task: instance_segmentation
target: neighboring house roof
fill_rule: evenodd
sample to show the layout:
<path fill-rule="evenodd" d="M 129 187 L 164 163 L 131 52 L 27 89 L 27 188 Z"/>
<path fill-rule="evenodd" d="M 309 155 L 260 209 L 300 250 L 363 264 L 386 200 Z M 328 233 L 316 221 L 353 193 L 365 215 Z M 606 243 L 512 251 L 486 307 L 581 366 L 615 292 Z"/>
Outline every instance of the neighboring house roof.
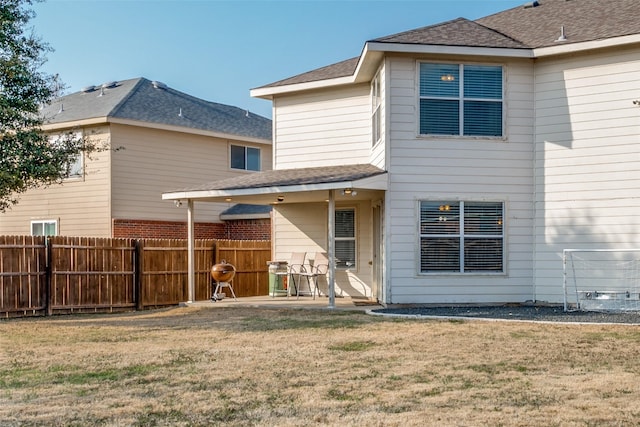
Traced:
<path fill-rule="evenodd" d="M 103 117 L 177 126 L 245 137 L 271 140 L 272 123 L 269 119 L 236 107 L 203 100 L 173 89 L 161 83 L 151 81 L 144 78 L 136 78 L 95 87 L 91 86 L 80 91 L 61 97 L 41 110 L 46 124 L 56 124 Z"/>
<path fill-rule="evenodd" d="M 371 40 L 366 43 L 394 45 L 393 44 L 514 49 L 532 49 L 607 39 L 640 34 L 640 0 L 539 0 L 526 3 L 520 6 L 472 21 L 462 18 Z M 361 56 L 331 65 L 257 88 L 255 89 L 274 88 L 280 86 L 334 79 L 355 74 Z M 558 42 L 563 27 L 566 40 Z"/>

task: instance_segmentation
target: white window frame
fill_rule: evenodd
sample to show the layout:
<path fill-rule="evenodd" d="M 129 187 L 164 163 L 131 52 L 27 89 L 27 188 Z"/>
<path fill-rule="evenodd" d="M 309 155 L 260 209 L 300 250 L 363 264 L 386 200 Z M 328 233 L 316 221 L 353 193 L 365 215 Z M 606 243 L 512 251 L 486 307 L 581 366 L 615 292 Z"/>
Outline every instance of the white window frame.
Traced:
<path fill-rule="evenodd" d="M 241 170 L 252 172 L 261 171 L 262 169 L 262 151 L 260 148 L 256 147 L 238 144 L 229 144 L 229 169 L 240 171 Z M 244 168 L 233 167 L 233 147 L 242 148 L 244 152 Z M 248 169 L 248 149 L 256 150 L 258 153 L 258 169 Z"/>
<path fill-rule="evenodd" d="M 50 219 L 44 219 L 40 220 L 30 220 L 30 236 L 57 236 L 59 232 L 58 220 Z M 54 230 L 54 234 L 45 234 L 46 225 L 50 225 L 53 224 L 55 229 Z M 43 234 L 34 234 L 34 228 L 33 230 L 34 225 L 41 225 L 42 227 Z"/>
<path fill-rule="evenodd" d="M 357 270 L 358 266 L 358 259 L 357 228 L 357 211 L 355 207 L 337 207 L 335 210 L 335 215 L 338 216 L 338 212 L 345 211 L 353 211 L 353 236 L 345 237 L 337 237 L 335 234 L 337 231 L 337 217 L 336 219 L 336 227 L 334 230 L 334 235 L 333 237 L 335 243 L 342 241 L 353 241 L 353 249 L 354 247 L 353 259 L 354 265 L 338 265 L 336 261 L 336 268 L 340 270 Z"/>
<path fill-rule="evenodd" d="M 66 181 L 75 180 L 83 180 L 85 175 L 85 168 L 84 151 L 79 153 L 74 162 L 67 165 L 67 168 L 65 176 L 63 179 Z M 56 144 L 57 140 L 64 136 L 61 134 L 54 134 L 49 136 L 49 142 L 52 144 Z M 83 138 L 83 133 L 80 131 L 74 133 L 71 137 L 74 138 Z"/>
<path fill-rule="evenodd" d="M 428 200 L 418 200 L 417 207 L 418 240 L 417 243 L 417 270 L 419 275 L 505 275 L 507 270 L 506 263 L 506 230 L 504 219 L 506 216 L 506 205 L 505 201 L 491 200 L 458 200 L 448 199 Z M 459 249 L 458 258 L 460 266 L 458 270 L 422 270 L 422 243 L 423 239 L 427 239 L 448 238 L 459 239 L 460 244 Z M 465 271 L 465 238 L 470 239 L 501 239 L 501 270 L 476 270 Z M 498 223 L 501 227 L 501 234 L 474 234 L 465 232 L 465 203 L 473 204 L 476 203 L 492 203 L 501 205 L 501 216 Z M 448 205 L 459 204 L 458 233 L 422 233 L 421 227 L 422 223 L 421 210 L 423 203 L 431 203 L 440 204 L 442 214 L 438 221 L 447 222 L 447 216 L 449 212 Z"/>
<path fill-rule="evenodd" d="M 381 74 L 379 71 L 372 81 L 371 88 L 371 95 L 372 111 L 371 115 L 372 131 L 372 147 L 378 144 L 382 138 L 382 97 Z"/>
<path fill-rule="evenodd" d="M 465 63 L 454 62 L 432 61 L 417 61 L 416 83 L 418 96 L 416 109 L 417 113 L 417 134 L 421 137 L 484 139 L 505 140 L 507 132 L 506 115 L 506 69 L 505 64 L 464 62 Z M 459 130 L 458 134 L 438 134 L 422 133 L 420 122 L 421 114 L 421 99 L 433 99 L 454 100 L 458 101 L 459 113 Z M 501 129 L 501 136 L 464 134 L 464 103 L 466 100 L 473 101 L 500 102 L 502 106 Z M 420 68 L 421 64 L 434 64 L 457 65 L 459 69 L 459 92 L 457 97 L 447 97 L 425 96 L 421 95 L 420 72 Z M 502 93 L 500 99 L 469 98 L 465 97 L 464 90 L 464 66 L 484 66 L 502 68 Z"/>

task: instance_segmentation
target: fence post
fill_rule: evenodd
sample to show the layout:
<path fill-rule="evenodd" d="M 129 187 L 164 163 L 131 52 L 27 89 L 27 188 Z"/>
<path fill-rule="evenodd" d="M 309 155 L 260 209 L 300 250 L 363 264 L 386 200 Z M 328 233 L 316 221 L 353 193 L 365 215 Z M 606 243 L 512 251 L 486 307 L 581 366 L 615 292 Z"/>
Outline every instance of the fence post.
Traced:
<path fill-rule="evenodd" d="M 143 279 L 144 263 L 143 259 L 144 247 L 144 242 L 140 239 L 135 239 L 134 262 L 134 297 L 136 305 L 136 310 L 140 311 L 144 309 L 143 298 Z"/>
<path fill-rule="evenodd" d="M 53 286 L 52 281 L 52 250 L 51 237 L 47 236 L 45 239 L 45 278 L 44 291 L 45 313 L 48 316 L 52 316 L 53 312 L 52 305 L 53 294 L 52 290 Z"/>

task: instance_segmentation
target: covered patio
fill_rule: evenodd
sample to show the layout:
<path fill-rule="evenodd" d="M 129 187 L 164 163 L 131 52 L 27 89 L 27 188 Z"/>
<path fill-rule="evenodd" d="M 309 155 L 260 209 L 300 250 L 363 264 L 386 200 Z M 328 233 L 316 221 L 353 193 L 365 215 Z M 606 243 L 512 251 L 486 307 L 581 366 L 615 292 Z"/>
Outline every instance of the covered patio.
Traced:
<path fill-rule="evenodd" d="M 208 183 L 195 187 L 179 189 L 163 193 L 163 200 L 179 201 L 187 205 L 188 252 L 188 303 L 194 303 L 195 276 L 194 269 L 194 228 L 195 202 L 212 202 L 272 205 L 275 210 L 284 205 L 327 204 L 326 232 L 326 252 L 329 260 L 336 260 L 334 233 L 336 202 L 341 200 L 358 201 L 377 201 L 383 203 L 388 183 L 386 171 L 370 164 L 345 165 L 265 171 Z M 328 307 L 336 308 L 335 280 L 336 268 L 334 262 L 330 262 L 327 279 L 328 289 Z M 382 251 L 377 250 L 381 245 L 381 233 L 375 233 L 378 237 L 378 244 L 374 243 L 374 250 L 377 254 L 368 264 L 372 266 L 376 280 L 382 280 Z M 272 225 L 272 243 L 275 247 L 278 236 Z M 381 229 L 382 219 L 381 214 L 378 220 Z M 307 250 L 303 247 L 298 250 Z"/>

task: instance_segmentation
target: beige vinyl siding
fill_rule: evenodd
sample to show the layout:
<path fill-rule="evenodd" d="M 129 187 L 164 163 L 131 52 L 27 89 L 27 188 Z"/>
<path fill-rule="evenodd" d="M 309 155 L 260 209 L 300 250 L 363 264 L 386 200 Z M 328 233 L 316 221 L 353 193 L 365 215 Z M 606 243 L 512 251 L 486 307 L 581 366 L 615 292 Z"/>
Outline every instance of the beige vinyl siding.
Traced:
<path fill-rule="evenodd" d="M 293 252 L 307 252 L 309 258 L 313 258 L 316 251 L 327 252 L 327 240 L 328 208 L 327 203 L 307 203 L 303 204 L 279 205 L 274 208 L 273 219 L 273 229 L 275 234 L 273 259 L 288 261 Z M 369 263 L 372 259 L 371 212 L 371 205 L 369 201 L 355 201 L 336 203 L 336 209 L 345 208 L 355 208 L 356 213 L 357 259 L 357 268 L 346 270 L 336 269 L 336 295 L 340 296 L 363 297 L 371 297 L 372 268 Z"/>
<path fill-rule="evenodd" d="M 165 192 L 253 172 L 233 170 L 229 168 L 229 145 L 233 144 L 260 148 L 263 171 L 271 168 L 272 153 L 270 144 L 257 144 L 156 129 L 114 124 L 111 127 L 112 137 L 123 149 L 113 154 L 113 217 L 119 219 L 186 221 L 186 207 L 176 208 L 173 201 L 162 200 L 161 195 Z M 219 213 L 231 206 L 226 203 L 195 203 L 195 220 L 201 222 L 219 222 Z"/>
<path fill-rule="evenodd" d="M 27 235 L 31 233 L 30 226 L 31 220 L 58 220 L 58 231 L 59 235 L 76 236 L 110 237 L 111 230 L 110 215 L 109 183 L 110 173 L 110 150 L 98 153 L 92 154 L 91 159 L 85 158 L 85 175 L 83 179 L 74 179 L 65 180 L 61 185 L 53 185 L 47 188 L 32 189 L 19 196 L 19 203 L 6 212 L 0 214 L 0 234 L 7 235 Z M 84 135 L 97 141 L 109 142 L 108 128 L 105 126 L 83 129 Z"/>
<path fill-rule="evenodd" d="M 640 186 L 640 110 L 632 102 L 639 97 L 640 79 L 640 49 L 630 49 L 605 51 L 595 54 L 540 61 L 536 68 L 536 136 L 535 179 L 537 215 L 535 219 L 536 241 L 536 296 L 540 301 L 562 302 L 562 250 L 566 248 L 583 248 L 608 249 L 640 247 L 639 228 L 640 199 L 638 193 Z"/>
<path fill-rule="evenodd" d="M 371 106 L 370 87 L 368 83 L 318 92 L 281 96 L 274 103 L 277 107 L 274 111 L 274 140 L 277 147 L 274 169 L 283 169 L 348 164 L 369 163 L 371 150 Z"/>
<path fill-rule="evenodd" d="M 471 303 L 520 302 L 532 299 L 532 278 L 533 160 L 533 64 L 525 60 L 505 64 L 505 94 L 506 126 L 504 139 L 418 137 L 418 98 L 417 63 L 415 58 L 395 57 L 389 59 L 387 69 L 390 86 L 389 99 L 391 120 L 389 157 L 390 183 L 386 204 L 387 250 L 387 266 L 390 303 Z M 423 275 L 419 271 L 418 205 L 421 200 L 503 201 L 505 208 L 505 273 L 497 275 Z"/>

